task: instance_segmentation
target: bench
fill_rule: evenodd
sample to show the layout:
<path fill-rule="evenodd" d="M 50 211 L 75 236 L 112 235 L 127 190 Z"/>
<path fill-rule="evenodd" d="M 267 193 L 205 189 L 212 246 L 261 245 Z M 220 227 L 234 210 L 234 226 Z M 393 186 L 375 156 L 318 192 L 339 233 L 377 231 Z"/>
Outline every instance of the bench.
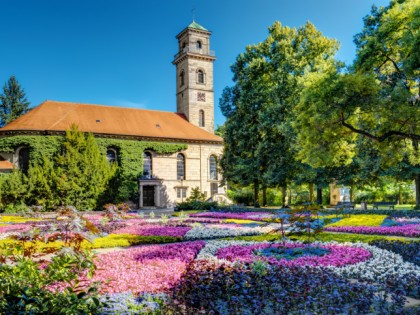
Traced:
<path fill-rule="evenodd" d="M 373 209 L 379 210 L 379 207 L 389 207 L 390 210 L 394 210 L 394 206 L 398 203 L 394 202 L 375 202 L 373 205 Z"/>

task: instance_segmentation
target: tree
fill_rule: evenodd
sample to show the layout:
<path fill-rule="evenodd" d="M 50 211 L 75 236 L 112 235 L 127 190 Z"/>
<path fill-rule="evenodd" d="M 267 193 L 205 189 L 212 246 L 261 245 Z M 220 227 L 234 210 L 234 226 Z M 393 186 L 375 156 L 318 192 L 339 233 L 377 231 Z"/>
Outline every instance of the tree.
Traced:
<path fill-rule="evenodd" d="M 78 130 L 77 126 L 73 125 L 70 130 L 66 132 L 62 153 L 56 155 L 52 161 L 45 159 L 37 165 L 31 165 L 28 174 L 28 182 L 30 197 L 28 203 L 41 205 L 48 209 L 53 209 L 59 206 L 65 206 L 70 205 L 75 207 L 80 210 L 93 210 L 97 208 L 98 204 L 106 190 L 111 179 L 115 175 L 117 168 L 115 163 L 109 164 L 106 158 L 100 151 L 93 134 L 86 135 Z"/>
<path fill-rule="evenodd" d="M 298 29 L 286 27 L 277 22 L 269 28 L 269 36 L 264 42 L 246 47 L 245 53 L 239 55 L 232 67 L 234 86 L 225 88 L 220 103 L 221 111 L 227 118 L 225 125 L 225 150 L 221 163 L 225 179 L 246 186 L 252 184 L 254 188 L 254 199 L 257 204 L 260 185 L 263 189 L 263 196 L 266 187 L 275 186 L 281 186 L 285 189 L 287 185 L 293 178 L 299 168 L 295 156 L 295 132 L 291 123 L 295 119 L 293 109 L 296 105 L 300 95 L 303 82 L 308 73 L 317 72 L 321 69 L 328 68 L 333 61 L 334 54 L 338 47 L 338 42 L 325 37 L 309 22 L 304 26 Z"/>
<path fill-rule="evenodd" d="M 3 93 L 0 97 L 0 128 L 7 124 L 29 111 L 29 106 L 30 104 L 26 98 L 25 93 L 16 79 L 15 76 L 11 76 L 7 83 L 3 86 Z"/>
<path fill-rule="evenodd" d="M 354 38 L 357 48 L 357 57 L 352 68 L 347 72 L 339 65 L 309 76 L 300 103 L 296 108 L 297 118 L 294 124 L 296 129 L 299 130 L 298 141 L 300 145 L 298 157 L 313 166 L 334 166 L 351 164 L 357 153 L 356 142 L 359 136 L 370 140 L 367 146 L 374 146 L 381 155 L 381 160 L 387 168 L 407 158 L 415 169 L 420 162 L 419 142 L 420 138 L 420 99 L 419 95 L 420 69 L 418 49 L 420 45 L 418 31 L 420 23 L 420 8 L 415 0 L 391 1 L 389 7 L 378 9 L 374 6 L 371 14 L 364 18 L 364 30 Z M 416 202 L 420 207 L 420 172 L 414 175 L 417 193 Z"/>
<path fill-rule="evenodd" d="M 205 196 L 204 193 L 201 192 L 199 187 L 194 187 L 196 188 L 192 188 L 191 192 L 190 197 L 188 197 L 186 201 L 188 202 L 193 201 L 203 201 L 205 200 Z"/>

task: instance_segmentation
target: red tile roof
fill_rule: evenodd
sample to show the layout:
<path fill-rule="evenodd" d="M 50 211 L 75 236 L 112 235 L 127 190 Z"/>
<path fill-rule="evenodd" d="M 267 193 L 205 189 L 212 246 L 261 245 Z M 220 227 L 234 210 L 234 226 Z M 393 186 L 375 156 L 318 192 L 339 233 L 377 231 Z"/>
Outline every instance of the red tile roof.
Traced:
<path fill-rule="evenodd" d="M 3 170 L 7 170 L 12 169 L 14 168 L 14 164 L 8 161 L 0 161 L 0 169 Z"/>
<path fill-rule="evenodd" d="M 188 122 L 185 117 L 181 114 L 170 112 L 109 106 L 52 101 L 47 100 L 24 115 L 0 129 L 0 135 L 6 132 L 35 131 L 58 132 L 68 130 L 73 123 L 78 125 L 79 129 L 84 132 L 91 132 L 95 134 L 129 136 L 170 140 L 184 140 L 208 142 L 223 142 L 222 138 L 206 131 Z"/>

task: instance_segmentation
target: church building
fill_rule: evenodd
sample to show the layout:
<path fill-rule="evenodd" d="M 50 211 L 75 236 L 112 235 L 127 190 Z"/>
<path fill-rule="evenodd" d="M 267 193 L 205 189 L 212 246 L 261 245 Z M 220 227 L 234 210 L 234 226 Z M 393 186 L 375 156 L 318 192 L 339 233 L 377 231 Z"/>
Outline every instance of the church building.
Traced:
<path fill-rule="evenodd" d="M 135 182 L 139 208 L 162 208 L 171 207 L 189 197 L 192 189 L 197 187 L 210 199 L 224 198 L 225 188 L 220 185 L 221 176 L 218 172 L 218 163 L 223 151 L 223 139 L 214 134 L 214 110 L 213 63 L 216 59 L 214 51 L 210 50 L 210 42 L 211 32 L 194 21 L 177 35 L 178 49 L 173 61 L 176 69 L 176 112 L 170 112 L 65 102 L 47 100 L 16 120 L 0 129 L 0 172 L 6 172 L 18 167 L 25 173 L 35 157 L 40 155 L 40 145 L 35 145 L 33 140 L 42 137 L 47 147 L 48 139 L 62 137 L 72 124 L 76 124 L 80 131 L 93 133 L 108 160 L 130 168 L 126 173 L 133 174 L 131 180 Z"/>

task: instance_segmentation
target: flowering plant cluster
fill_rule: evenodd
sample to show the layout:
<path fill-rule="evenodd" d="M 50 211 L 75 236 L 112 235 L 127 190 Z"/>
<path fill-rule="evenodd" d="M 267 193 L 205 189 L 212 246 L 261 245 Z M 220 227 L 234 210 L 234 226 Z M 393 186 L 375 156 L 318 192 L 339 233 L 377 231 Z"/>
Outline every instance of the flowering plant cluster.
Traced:
<path fill-rule="evenodd" d="M 337 226 L 380 226 L 387 216 L 385 215 L 367 215 L 360 214 L 356 215 L 352 215 L 337 222 L 328 225 L 328 227 Z"/>
<path fill-rule="evenodd" d="M 420 224 L 409 224 L 411 225 L 397 226 L 393 226 L 389 227 L 385 226 L 333 226 L 324 228 L 326 231 L 351 233 L 366 234 L 392 235 L 408 237 L 420 237 Z"/>
<path fill-rule="evenodd" d="M 167 226 L 153 225 L 147 224 L 149 225 L 134 226 L 136 225 L 127 226 L 117 230 L 113 231 L 113 234 L 129 234 L 133 235 L 152 236 L 165 236 L 180 237 L 184 237 L 187 232 L 191 230 L 191 227 L 175 227 Z"/>
<path fill-rule="evenodd" d="M 187 267 L 194 259 L 205 243 L 202 241 L 195 241 L 178 244 L 162 245 L 164 246 L 155 245 L 132 248 L 122 251 L 118 251 L 105 254 L 99 255 L 96 264 L 98 269 L 94 277 L 88 281 L 97 281 L 102 282 L 101 293 L 112 293 L 131 292 L 136 295 L 143 292 L 160 292 L 172 288 L 177 282 Z"/>
<path fill-rule="evenodd" d="M 244 227 L 237 225 L 224 224 L 219 226 L 204 226 L 194 227 L 185 234 L 185 239 L 189 240 L 204 239 L 210 239 L 228 237 L 234 237 L 244 235 L 256 235 L 270 233 L 275 229 L 273 225 L 266 226 L 250 227 Z"/>
<path fill-rule="evenodd" d="M 246 246 L 237 245 L 225 247 L 217 251 L 216 257 L 232 261 L 237 260 L 250 263 L 258 258 L 267 262 L 272 265 L 281 266 L 332 266 L 339 267 L 368 260 L 371 256 L 370 252 L 362 248 L 354 248 L 349 246 L 345 246 L 333 244 L 320 245 L 309 247 L 312 248 L 320 248 L 326 250 L 325 254 L 320 256 L 316 255 L 303 255 L 294 259 L 287 259 L 285 256 L 281 258 L 271 255 L 259 255 L 263 250 L 272 249 L 278 249 L 283 248 L 281 244 L 269 244 L 265 243 Z M 285 249 L 295 249 L 297 248 L 304 249 L 305 245 L 298 243 L 286 243 Z"/>
<path fill-rule="evenodd" d="M 405 241 L 395 241 L 381 240 L 377 240 L 369 243 L 371 245 L 393 252 L 402 256 L 404 260 L 412 263 L 420 267 L 420 241 L 413 241 L 409 242 Z"/>
<path fill-rule="evenodd" d="M 364 280 L 379 283 L 385 283 L 389 284 L 391 279 L 395 286 L 404 288 L 408 291 L 407 295 L 411 295 L 418 298 L 420 297 L 420 267 L 406 261 L 399 255 L 390 251 L 366 244 L 361 243 L 351 244 L 350 243 L 346 245 L 365 249 L 372 253 L 371 259 L 355 264 L 343 266 L 342 268 L 329 268 L 338 275 L 354 279 Z"/>
<path fill-rule="evenodd" d="M 392 314 L 405 314 L 401 300 L 396 305 L 379 298 L 374 287 L 350 282 L 328 271 L 314 268 L 302 268 L 298 267 L 288 268 L 281 266 L 275 268 L 259 263 L 235 265 L 229 264 L 221 264 L 205 261 L 198 261 L 193 263 L 186 274 L 172 292 L 168 304 L 164 306 L 163 313 L 172 314 Z"/>
<path fill-rule="evenodd" d="M 250 212 L 242 213 L 222 212 L 205 212 L 201 213 L 191 214 L 190 217 L 200 217 L 222 219 L 236 219 L 249 220 L 262 221 L 263 219 L 270 218 L 272 217 L 272 213 L 266 212 Z"/>

